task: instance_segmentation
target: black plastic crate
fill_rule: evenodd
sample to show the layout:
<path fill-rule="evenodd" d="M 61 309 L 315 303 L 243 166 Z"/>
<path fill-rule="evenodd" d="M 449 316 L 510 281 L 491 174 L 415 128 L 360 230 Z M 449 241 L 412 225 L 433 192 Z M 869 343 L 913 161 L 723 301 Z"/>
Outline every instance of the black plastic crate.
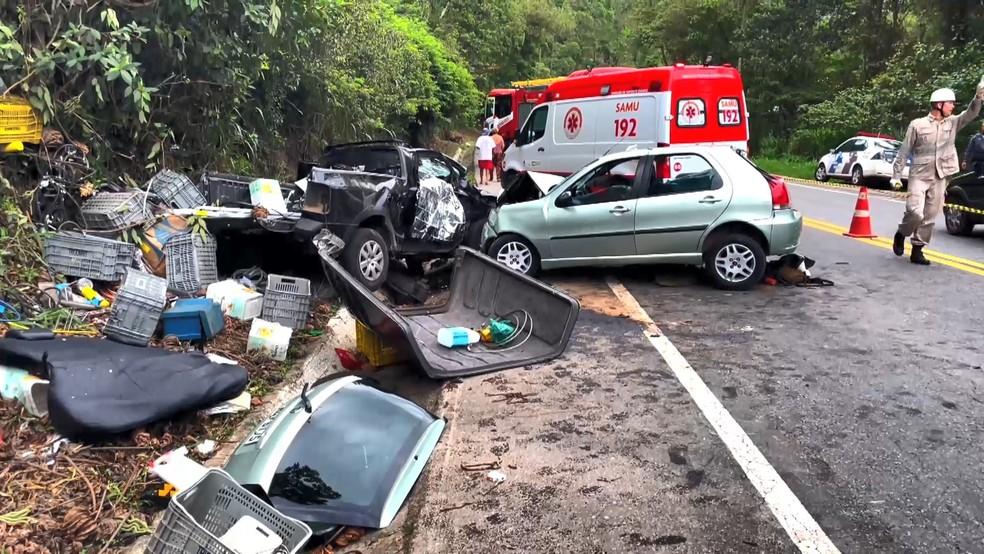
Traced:
<path fill-rule="evenodd" d="M 252 203 L 249 188 L 249 184 L 257 178 L 232 174 L 212 173 L 207 172 L 202 175 L 200 182 L 200 190 L 205 195 L 208 205 L 232 207 L 252 207 Z M 290 211 L 299 211 L 299 204 L 302 195 L 293 184 L 281 183 L 281 190 Z"/>

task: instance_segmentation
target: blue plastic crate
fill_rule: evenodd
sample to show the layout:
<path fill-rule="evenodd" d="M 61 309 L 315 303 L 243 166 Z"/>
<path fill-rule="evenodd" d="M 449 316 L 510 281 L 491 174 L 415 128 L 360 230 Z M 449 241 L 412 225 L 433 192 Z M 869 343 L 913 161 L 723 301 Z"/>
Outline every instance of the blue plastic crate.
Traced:
<path fill-rule="evenodd" d="M 207 298 L 198 298 L 196 299 L 181 299 L 176 302 L 173 307 L 162 314 L 162 318 L 164 329 L 164 336 L 174 336 L 180 340 L 186 341 L 205 340 L 212 338 L 224 329 L 224 319 L 220 305 Z"/>

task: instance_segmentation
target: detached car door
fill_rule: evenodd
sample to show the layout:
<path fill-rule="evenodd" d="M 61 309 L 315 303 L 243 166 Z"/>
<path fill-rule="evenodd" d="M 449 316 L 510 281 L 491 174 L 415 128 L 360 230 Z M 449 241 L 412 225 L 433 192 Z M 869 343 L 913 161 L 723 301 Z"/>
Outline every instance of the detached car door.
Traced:
<path fill-rule="evenodd" d="M 550 257 L 559 259 L 633 256 L 636 251 L 634 237 L 634 214 L 636 203 L 633 191 L 640 178 L 640 170 L 645 168 L 644 155 L 599 163 L 573 180 L 546 208 L 546 220 L 549 231 Z"/>
<path fill-rule="evenodd" d="M 708 158 L 693 153 L 655 156 L 652 160 L 652 171 L 648 172 L 648 182 L 642 183 L 635 214 L 635 244 L 638 255 L 682 255 L 698 253 L 699 241 L 705 230 L 725 211 L 731 200 L 732 188 L 730 183 Z"/>

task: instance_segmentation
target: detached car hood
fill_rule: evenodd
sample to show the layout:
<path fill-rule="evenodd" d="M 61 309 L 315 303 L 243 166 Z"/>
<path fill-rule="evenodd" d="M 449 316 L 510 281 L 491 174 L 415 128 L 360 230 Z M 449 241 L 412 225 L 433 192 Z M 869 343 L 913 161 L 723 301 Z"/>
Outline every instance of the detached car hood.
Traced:
<path fill-rule="evenodd" d="M 507 184 L 499 198 L 498 206 L 536 200 L 546 195 L 554 187 L 566 178 L 554 174 L 538 172 L 526 172 L 517 176 L 515 180 Z"/>
<path fill-rule="evenodd" d="M 317 535 L 340 525 L 379 528 L 388 526 L 404 502 L 433 452 L 446 424 L 411 401 L 379 389 L 369 382 L 353 375 L 320 382 L 303 395 L 285 404 L 260 425 L 236 450 L 225 467 L 226 471 L 243 486 L 260 488 L 279 511 L 309 525 Z"/>

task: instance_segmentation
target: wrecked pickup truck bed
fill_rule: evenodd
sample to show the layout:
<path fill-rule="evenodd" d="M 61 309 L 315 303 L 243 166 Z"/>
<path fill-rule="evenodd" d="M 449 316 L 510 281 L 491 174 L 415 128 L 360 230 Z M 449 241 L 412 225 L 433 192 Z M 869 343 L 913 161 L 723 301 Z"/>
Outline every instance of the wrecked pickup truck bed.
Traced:
<path fill-rule="evenodd" d="M 577 300 L 536 280 L 520 274 L 471 249 L 459 248 L 456 255 L 448 300 L 439 305 L 408 308 L 393 308 L 379 299 L 332 258 L 325 259 L 325 272 L 339 297 L 355 317 L 374 331 L 384 343 L 402 352 L 431 378 L 440 379 L 471 375 L 540 363 L 556 358 L 563 353 L 571 337 L 580 309 Z M 528 330 L 522 330 L 522 340 L 501 349 L 478 343 L 467 348 L 450 349 L 438 344 L 437 337 L 438 330 L 445 327 L 481 328 L 490 318 L 501 319 L 520 312 L 527 314 L 530 322 Z"/>

